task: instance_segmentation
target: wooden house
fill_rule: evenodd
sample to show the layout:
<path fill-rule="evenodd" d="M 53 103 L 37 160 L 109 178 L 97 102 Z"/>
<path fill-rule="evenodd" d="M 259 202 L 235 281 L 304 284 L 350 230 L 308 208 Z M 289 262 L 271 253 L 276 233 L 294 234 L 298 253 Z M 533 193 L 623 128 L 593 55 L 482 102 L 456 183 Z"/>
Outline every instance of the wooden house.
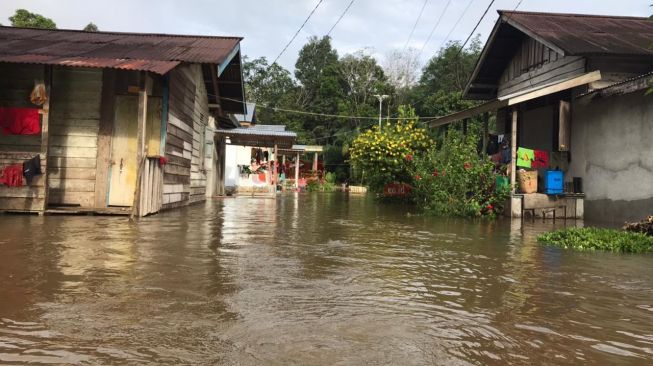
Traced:
<path fill-rule="evenodd" d="M 30 112 L 38 108 L 40 132 L 28 135 L 0 133 L 0 170 L 39 155 L 43 172 L 28 184 L 16 187 L 0 185 L 0 211 L 17 211 L 46 213 L 69 212 L 132 213 L 140 216 L 201 201 L 215 192 L 213 175 L 219 170 L 218 151 L 214 142 L 214 131 L 229 113 L 246 113 L 243 88 L 240 49 L 241 38 L 35 29 L 0 27 L 0 112 Z M 43 105 L 36 105 L 30 96 L 39 84 L 44 85 L 45 96 Z"/>
<path fill-rule="evenodd" d="M 484 48 L 464 93 L 465 98 L 483 101 L 478 106 L 433 121 L 432 125 L 442 125 L 485 114 L 492 113 L 496 115 L 497 132 L 511 140 L 511 182 L 514 188 L 516 180 L 517 147 L 547 151 L 551 160 L 556 160 L 555 168 L 564 170 L 567 187 L 562 195 L 522 194 L 513 190 L 510 213 L 519 218 L 527 209 L 540 216 L 556 211 L 560 217 L 566 211 L 568 216 L 614 222 L 643 217 L 652 213 L 653 197 L 653 96 L 646 93 L 653 79 L 653 22 L 643 17 L 630 17 L 500 11 L 500 16 Z M 572 189 L 571 180 L 583 183 Z"/>

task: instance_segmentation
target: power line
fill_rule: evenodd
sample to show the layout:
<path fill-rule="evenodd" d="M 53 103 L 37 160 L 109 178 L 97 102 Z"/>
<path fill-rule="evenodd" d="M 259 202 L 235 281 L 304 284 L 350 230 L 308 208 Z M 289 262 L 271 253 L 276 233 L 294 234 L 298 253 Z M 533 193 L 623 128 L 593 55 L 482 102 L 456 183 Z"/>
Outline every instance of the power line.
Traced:
<path fill-rule="evenodd" d="M 460 54 L 475 32 L 487 14 L 493 4 L 494 4 L 495 0 L 492 0 L 481 17 L 460 48 L 456 57 L 460 55 Z"/>
<path fill-rule="evenodd" d="M 262 108 L 268 109 L 277 112 L 281 112 L 313 116 L 333 118 L 353 119 L 362 120 L 377 120 L 379 115 L 366 117 L 364 116 L 358 116 L 342 115 L 322 113 L 289 109 L 268 106 L 257 102 L 256 106 Z M 225 97 L 220 96 L 220 99 L 240 103 L 244 103 L 244 101 L 236 99 Z M 401 120 L 406 118 L 396 117 L 387 117 L 384 119 L 395 120 Z M 439 118 L 441 116 L 430 117 L 417 117 L 417 119 Z M 214 96 L 210 94 L 208 95 Z"/>
<path fill-rule="evenodd" d="M 272 63 L 271 65 L 277 62 L 278 60 L 287 49 L 290 45 L 295 39 L 300 32 L 307 23 L 317 9 L 323 1 L 324 0 L 319 0 L 319 1 L 299 28 L 288 43 L 285 46 L 279 54 Z"/>
<path fill-rule="evenodd" d="M 453 0 L 449 0 L 445 6 L 444 10 L 443 10 L 434 26 L 433 27 L 427 39 L 423 44 L 418 53 L 417 57 L 418 59 L 421 55 L 425 47 L 429 42 L 432 37 L 432 36 L 439 25 L 440 24 L 452 1 Z"/>
<path fill-rule="evenodd" d="M 461 21 L 468 11 L 471 6 L 475 0 L 470 0 L 468 4 L 452 28 L 444 39 L 442 43 L 438 49 L 442 49 L 448 40 L 451 35 L 457 27 Z"/>
<path fill-rule="evenodd" d="M 403 48 L 404 52 L 407 47 L 421 18 L 425 8 L 429 0 L 425 0 L 422 6 L 418 16 L 414 24 L 407 40 Z"/>
<path fill-rule="evenodd" d="M 348 11 L 353 4 L 355 0 L 351 0 L 350 2 L 343 12 L 332 27 L 330 29 L 327 34 L 327 36 L 330 36 L 331 33 Z"/>

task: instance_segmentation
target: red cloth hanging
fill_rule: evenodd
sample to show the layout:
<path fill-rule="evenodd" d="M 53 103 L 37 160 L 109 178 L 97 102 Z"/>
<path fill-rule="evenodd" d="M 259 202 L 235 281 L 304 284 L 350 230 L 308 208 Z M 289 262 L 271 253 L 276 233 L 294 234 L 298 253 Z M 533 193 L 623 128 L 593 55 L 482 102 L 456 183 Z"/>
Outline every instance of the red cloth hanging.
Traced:
<path fill-rule="evenodd" d="M 41 133 L 40 125 L 39 109 L 35 108 L 24 108 L 4 107 L 0 107 L 0 126 L 5 134 L 16 135 L 33 135 Z"/>
<path fill-rule="evenodd" d="M 23 186 L 23 165 L 11 165 L 13 166 L 8 166 L 3 169 L 2 173 L 2 177 L 0 177 L 0 182 L 10 187 L 18 187 Z"/>
<path fill-rule="evenodd" d="M 535 150 L 534 153 L 534 159 L 532 162 L 531 167 L 534 168 L 548 168 L 549 166 L 549 160 L 548 153 L 547 151 Z"/>

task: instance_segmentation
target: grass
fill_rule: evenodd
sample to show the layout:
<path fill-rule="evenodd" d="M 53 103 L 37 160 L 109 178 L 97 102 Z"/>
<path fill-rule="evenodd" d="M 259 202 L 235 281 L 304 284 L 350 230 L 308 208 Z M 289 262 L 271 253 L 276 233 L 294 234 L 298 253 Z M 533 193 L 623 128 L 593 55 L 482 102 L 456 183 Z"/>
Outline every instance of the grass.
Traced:
<path fill-rule="evenodd" d="M 653 237 L 640 233 L 629 232 L 609 229 L 595 228 L 571 228 L 538 235 L 538 240 L 544 244 L 582 251 L 590 251 L 599 250 L 623 253 L 638 253 L 653 252 Z"/>

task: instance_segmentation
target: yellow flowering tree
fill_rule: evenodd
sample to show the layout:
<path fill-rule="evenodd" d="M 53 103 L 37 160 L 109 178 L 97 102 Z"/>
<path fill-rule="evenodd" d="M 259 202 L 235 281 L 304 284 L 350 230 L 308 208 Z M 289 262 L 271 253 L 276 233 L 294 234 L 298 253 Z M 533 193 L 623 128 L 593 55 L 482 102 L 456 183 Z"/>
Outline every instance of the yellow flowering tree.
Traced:
<path fill-rule="evenodd" d="M 381 129 L 377 126 L 359 135 L 353 142 L 349 150 L 351 163 L 358 169 L 362 170 L 371 189 L 378 192 L 387 184 L 395 182 L 404 183 L 409 183 L 415 178 L 410 176 L 409 166 L 415 156 L 423 153 L 434 146 L 434 141 L 429 137 L 424 129 L 417 126 L 418 119 L 413 108 L 409 106 L 399 106 L 399 121 L 387 123 Z"/>

